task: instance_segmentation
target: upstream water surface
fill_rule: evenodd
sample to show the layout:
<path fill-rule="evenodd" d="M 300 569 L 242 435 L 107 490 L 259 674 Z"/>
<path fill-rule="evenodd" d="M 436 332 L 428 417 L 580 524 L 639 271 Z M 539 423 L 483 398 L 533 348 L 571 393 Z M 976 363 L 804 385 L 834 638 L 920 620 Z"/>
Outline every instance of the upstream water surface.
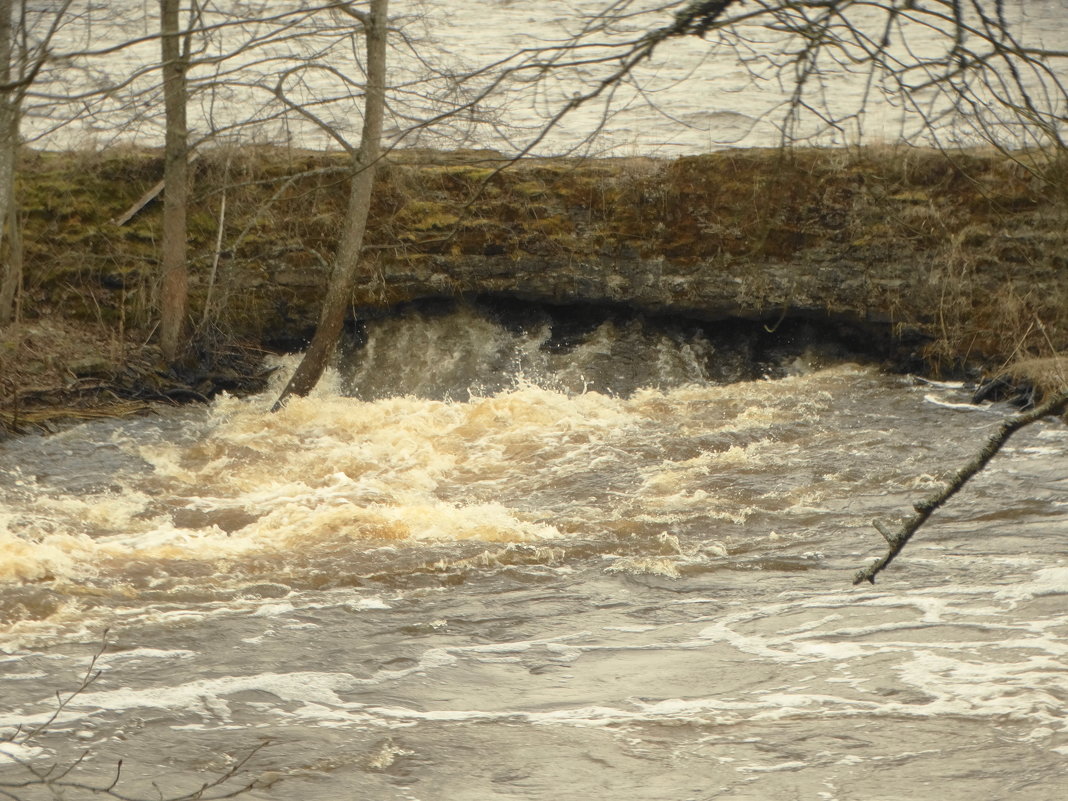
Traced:
<path fill-rule="evenodd" d="M 274 393 L 6 441 L 0 471 L 0 727 L 34 727 L 55 711 L 55 691 L 75 688 L 109 627 L 99 677 L 67 705 L 46 733 L 0 747 L 0 782 L 26 776 L 17 759 L 39 767 L 89 754 L 70 777 L 107 786 L 123 758 L 121 789 L 140 798 L 181 791 L 220 773 L 265 742 L 240 771 L 257 799 L 744 799 L 1060 799 L 1068 756 L 1068 502 L 1064 424 L 1049 421 L 1026 428 L 921 534 L 876 586 L 851 587 L 852 573 L 881 552 L 872 517 L 895 518 L 974 452 L 1011 409 L 970 406 L 959 388 L 886 375 L 801 335 L 739 335 L 619 317 L 569 326 L 547 318 L 518 325 L 478 310 L 379 320 L 316 395 L 268 415 Z"/>
<path fill-rule="evenodd" d="M 1014 39 L 985 42 L 975 9 L 995 13 L 984 3 L 839 3 L 829 30 L 814 24 L 807 37 L 787 33 L 804 16 L 811 22 L 823 16 L 818 4 L 784 5 L 772 16 L 773 3 L 740 4 L 730 15 L 742 20 L 726 33 L 684 37 L 664 43 L 617 86 L 572 110 L 547 130 L 545 126 L 577 95 L 592 93 L 619 65 L 623 44 L 668 25 L 685 3 L 667 0 L 396 0 L 389 7 L 397 31 L 388 54 L 389 82 L 385 143 L 391 147 L 492 148 L 509 155 L 530 147 L 536 155 L 678 156 L 731 147 L 779 147 L 787 140 L 817 146 L 887 145 L 1037 147 L 1051 144 L 1041 130 L 1063 127 L 1068 99 L 1061 77 L 1068 48 L 1068 7 L 1065 0 L 1018 0 L 996 4 Z M 209 145 L 262 143 L 336 149 L 338 136 L 358 144 L 362 117 L 361 56 L 345 36 L 344 15 L 313 14 L 301 25 L 292 10 L 309 4 L 287 0 L 265 4 L 284 35 L 267 24 L 233 25 L 232 12 L 257 17 L 254 3 L 219 0 L 201 5 L 209 35 L 193 36 L 188 115 L 192 139 Z M 103 147 L 119 142 L 161 147 L 164 124 L 160 91 L 157 5 L 143 0 L 112 0 L 60 26 L 52 46 L 59 58 L 39 74 L 23 107 L 22 134 L 37 146 L 52 149 Z M 968 60 L 954 49 L 960 44 L 994 67 L 991 75 L 963 79 L 949 66 Z M 886 35 L 888 73 L 870 74 L 866 52 Z M 1021 48 L 1047 53 L 1041 69 L 1016 61 L 1011 69 L 999 59 Z M 554 69 L 501 72 L 539 50 Z M 964 14 L 963 38 L 939 26 L 955 9 Z M 470 116 L 441 114 L 479 96 Z M 946 93 L 925 85 L 956 75 L 958 82 Z M 282 90 L 304 113 L 271 104 Z M 109 49 L 106 56 L 84 60 L 73 54 Z M 965 83 L 972 95 L 963 103 L 955 92 Z M 100 91 L 101 82 L 120 84 L 109 92 Z M 817 39 L 823 49 L 810 65 Z M 582 47 L 568 50 L 577 35 Z"/>

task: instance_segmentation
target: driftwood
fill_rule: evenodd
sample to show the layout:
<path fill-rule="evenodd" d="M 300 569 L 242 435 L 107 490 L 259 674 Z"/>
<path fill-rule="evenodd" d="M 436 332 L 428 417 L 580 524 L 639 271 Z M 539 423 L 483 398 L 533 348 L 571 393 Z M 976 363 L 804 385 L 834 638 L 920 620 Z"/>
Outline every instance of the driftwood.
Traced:
<path fill-rule="evenodd" d="M 124 213 L 112 221 L 114 225 L 119 226 L 123 225 L 131 219 L 142 209 L 162 192 L 166 183 L 162 179 L 145 193 Z"/>
<path fill-rule="evenodd" d="M 57 424 L 102 419 L 123 418 L 149 411 L 153 408 L 149 403 L 138 401 L 117 401 L 109 404 L 85 408 L 73 406 L 58 406 L 21 409 L 0 409 L 0 439 L 9 434 L 22 434 L 31 431 L 54 432 Z"/>
<path fill-rule="evenodd" d="M 141 211 L 141 210 L 162 193 L 165 187 L 165 181 L 161 180 L 146 192 L 125 212 L 121 215 L 113 219 L 112 223 L 117 226 L 123 226 Z M 195 152 L 188 158 L 188 163 L 191 165 L 198 159 L 200 154 Z"/>
<path fill-rule="evenodd" d="M 1006 420 L 975 457 L 956 473 L 945 488 L 928 498 L 914 505 L 915 514 L 905 520 L 896 532 L 877 519 L 871 522 L 888 543 L 887 553 L 867 567 L 857 572 L 853 580 L 854 585 L 867 581 L 874 584 L 875 576 L 891 564 L 893 560 L 904 548 L 912 537 L 935 511 L 943 505 L 975 475 L 983 469 L 1016 431 L 1044 417 L 1059 414 L 1068 410 L 1068 390 L 1061 390 L 1035 409 Z"/>

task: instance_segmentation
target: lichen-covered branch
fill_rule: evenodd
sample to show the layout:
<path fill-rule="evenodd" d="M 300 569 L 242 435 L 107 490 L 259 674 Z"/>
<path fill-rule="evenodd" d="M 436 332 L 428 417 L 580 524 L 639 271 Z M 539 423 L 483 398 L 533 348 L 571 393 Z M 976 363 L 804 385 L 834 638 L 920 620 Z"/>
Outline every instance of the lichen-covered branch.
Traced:
<path fill-rule="evenodd" d="M 888 550 L 883 556 L 867 567 L 857 572 L 853 580 L 854 585 L 867 581 L 874 584 L 875 576 L 887 567 L 904 548 L 912 537 L 923 525 L 935 510 L 941 507 L 975 475 L 983 469 L 1016 431 L 1044 417 L 1059 414 L 1068 410 L 1068 390 L 1061 390 L 1035 409 L 1006 420 L 978 453 L 952 477 L 946 487 L 928 498 L 915 504 L 915 513 L 904 521 L 896 532 L 879 521 L 872 521 L 875 527 L 888 543 Z"/>

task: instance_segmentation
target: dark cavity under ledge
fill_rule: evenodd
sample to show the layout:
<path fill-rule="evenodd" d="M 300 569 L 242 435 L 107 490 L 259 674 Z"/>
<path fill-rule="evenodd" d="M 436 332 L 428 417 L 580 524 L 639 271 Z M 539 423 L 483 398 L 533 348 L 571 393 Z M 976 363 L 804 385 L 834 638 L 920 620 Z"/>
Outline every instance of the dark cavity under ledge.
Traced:
<path fill-rule="evenodd" d="M 498 392 L 524 382 L 566 392 L 594 391 L 626 396 L 642 387 L 669 388 L 689 383 L 721 383 L 781 377 L 845 362 L 875 364 L 892 372 L 921 371 L 921 338 L 899 336 L 890 324 L 784 313 L 762 319 L 703 320 L 683 315 L 651 314 L 621 305 L 535 303 L 504 296 L 481 296 L 471 299 L 424 299 L 385 309 L 363 310 L 348 328 L 337 360 L 343 391 L 368 400 L 394 395 L 463 399 L 471 395 Z"/>

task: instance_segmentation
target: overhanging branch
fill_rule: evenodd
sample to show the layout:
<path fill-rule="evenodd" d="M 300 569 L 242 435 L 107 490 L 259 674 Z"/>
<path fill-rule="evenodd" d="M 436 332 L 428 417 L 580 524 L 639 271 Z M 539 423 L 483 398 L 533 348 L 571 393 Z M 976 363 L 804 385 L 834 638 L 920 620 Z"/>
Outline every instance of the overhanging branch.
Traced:
<path fill-rule="evenodd" d="M 915 514 L 904 521 L 898 530 L 894 531 L 880 521 L 873 521 L 874 526 L 889 544 L 887 552 L 872 564 L 856 573 L 853 580 L 854 585 L 867 581 L 873 584 L 876 575 L 888 567 L 932 514 L 961 489 L 970 479 L 984 468 L 1016 431 L 1044 417 L 1059 414 L 1068 410 L 1068 390 L 1061 390 L 1044 403 L 1031 411 L 1006 420 L 973 459 L 956 473 L 945 488 L 928 498 L 914 505 Z"/>

